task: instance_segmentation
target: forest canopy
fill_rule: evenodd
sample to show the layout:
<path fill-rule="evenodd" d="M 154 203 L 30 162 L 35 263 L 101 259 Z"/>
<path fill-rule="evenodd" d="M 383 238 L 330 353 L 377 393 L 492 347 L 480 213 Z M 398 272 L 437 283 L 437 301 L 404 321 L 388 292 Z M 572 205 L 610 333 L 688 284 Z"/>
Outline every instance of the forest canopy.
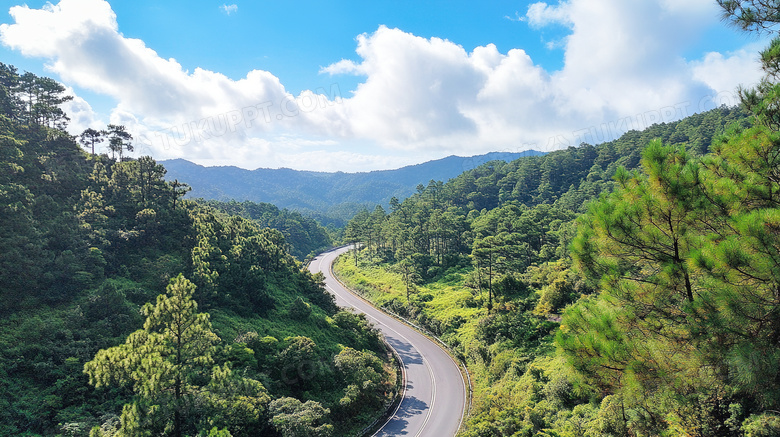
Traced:
<path fill-rule="evenodd" d="M 355 212 L 342 233 L 352 250 L 335 265 L 342 280 L 383 308 L 411 319 L 447 343 L 473 376 L 473 407 L 460 434 L 467 437 L 508 436 L 604 437 L 631 436 L 759 437 L 780 435 L 780 147 L 780 9 L 776 3 L 760 0 L 718 0 L 724 19 L 738 28 L 775 37 L 759 57 L 766 76 L 753 88 L 740 88 L 741 106 L 722 107 L 596 145 L 587 144 L 511 161 L 491 161 L 445 182 L 432 179 L 407 198 Z M 166 169 L 150 157 L 132 158 L 133 135 L 122 125 L 70 135 L 61 105 L 70 99 L 61 83 L 0 64 L 0 335 L 0 435 L 120 436 L 124 435 L 231 436 L 353 435 L 379 415 L 399 383 L 379 334 L 364 317 L 338 309 L 319 276 L 302 269 L 301 261 L 334 240 L 314 219 L 267 204 L 186 200 L 187 184 L 165 179 Z"/>
<path fill-rule="evenodd" d="M 638 132 L 629 132 L 618 140 L 594 146 L 588 144 L 508 163 L 490 162 L 445 183 L 432 181 L 408 199 L 391 201 L 389 212 L 381 207 L 360 212 L 347 224 L 345 239 L 357 244 L 350 258 L 341 261 L 336 270 L 346 281 L 386 308 L 413 318 L 453 346 L 475 375 L 475 407 L 464 436 L 506 435 L 607 436 L 621 435 L 754 436 L 780 435 L 780 277 L 779 200 L 780 114 L 778 110 L 778 39 L 760 54 L 766 77 L 757 87 L 739 89 L 742 107 L 724 107 Z M 726 16 L 740 27 L 774 33 L 778 9 L 764 2 L 722 2 Z"/>
<path fill-rule="evenodd" d="M 265 206 L 267 215 L 251 219 L 182 198 L 188 187 L 177 181 L 165 181 L 166 169 L 149 156 L 132 158 L 133 136 L 124 126 L 110 125 L 104 130 L 88 129 L 76 139 L 63 130 L 68 119 L 59 106 L 68 99 L 61 84 L 0 64 L 0 253 L 0 435 L 122 436 L 135 435 L 285 436 L 289 429 L 323 435 L 351 434 L 372 422 L 394 391 L 393 372 L 380 337 L 364 317 L 339 310 L 322 286 L 322 277 L 310 274 L 290 253 L 286 235 L 293 238 L 301 256 L 329 242 L 321 227 L 296 215 Z M 354 392 L 354 382 L 337 378 L 346 356 L 359 355 L 348 364 L 372 376 L 369 387 L 359 392 L 362 409 L 341 399 Z"/>

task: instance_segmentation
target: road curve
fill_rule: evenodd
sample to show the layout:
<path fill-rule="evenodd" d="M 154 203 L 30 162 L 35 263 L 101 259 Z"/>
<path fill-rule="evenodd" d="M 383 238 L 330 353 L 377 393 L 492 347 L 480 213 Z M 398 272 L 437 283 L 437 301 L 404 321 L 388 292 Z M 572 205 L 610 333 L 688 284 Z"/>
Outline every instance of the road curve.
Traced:
<path fill-rule="evenodd" d="M 332 275 L 331 266 L 337 256 L 347 251 L 347 248 L 338 248 L 324 253 L 313 259 L 309 266 L 310 271 L 324 273 L 326 287 L 336 298 L 336 303 L 342 307 L 351 307 L 366 314 L 368 318 L 383 334 L 387 343 L 391 345 L 401 357 L 407 378 L 403 399 L 394 414 L 374 436 L 450 437 L 456 434 L 460 426 L 466 405 L 465 385 L 459 367 L 447 353 L 436 343 L 405 324 L 379 310 L 364 300 L 345 289 Z"/>

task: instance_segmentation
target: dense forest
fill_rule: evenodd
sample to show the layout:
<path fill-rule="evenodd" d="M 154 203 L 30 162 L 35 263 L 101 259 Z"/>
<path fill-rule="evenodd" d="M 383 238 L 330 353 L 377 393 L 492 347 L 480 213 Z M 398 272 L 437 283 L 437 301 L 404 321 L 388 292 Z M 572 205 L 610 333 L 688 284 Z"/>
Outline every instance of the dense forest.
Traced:
<path fill-rule="evenodd" d="M 289 246 L 288 251 L 299 260 L 304 261 L 307 257 L 315 255 L 332 246 L 333 242 L 329 232 L 315 220 L 298 212 L 285 209 L 280 210 L 277 206 L 267 203 L 256 203 L 248 201 L 240 202 L 233 201 L 223 202 L 212 200 L 201 200 L 202 203 L 212 208 L 230 215 L 239 216 L 252 220 L 260 227 L 266 227 L 278 230 L 283 234 L 285 241 Z"/>
<path fill-rule="evenodd" d="M 414 320 L 448 343 L 467 364 L 475 380 L 474 408 L 464 436 L 522 435 L 591 436 L 624 435 L 739 435 L 740 426 L 761 404 L 753 394 L 744 391 L 721 399 L 731 386 L 709 393 L 711 380 L 688 380 L 686 400 L 670 387 L 659 391 L 657 378 L 648 383 L 661 393 L 643 393 L 637 381 L 627 381 L 645 357 L 632 355 L 628 338 L 637 338 L 636 349 L 649 344 L 646 337 L 667 324 L 686 321 L 684 314 L 671 314 L 650 290 L 628 297 L 629 288 L 602 302 L 600 298 L 617 279 L 637 281 L 639 287 L 677 273 L 697 255 L 688 239 L 715 238 L 706 232 L 731 220 L 727 207 L 718 212 L 710 203 L 715 194 L 704 192 L 705 174 L 697 166 L 715 162 L 715 156 L 726 153 L 726 145 L 758 131 L 744 109 L 723 107 L 672 123 L 656 125 L 642 132 L 630 132 L 617 140 L 597 146 L 587 145 L 509 162 L 492 161 L 445 183 L 432 181 L 403 202 L 392 200 L 389 213 L 380 206 L 360 212 L 347 225 L 345 238 L 362 246 L 338 263 L 336 272 L 349 284 L 386 309 Z M 702 235 L 676 236 L 661 226 L 670 219 L 676 232 L 694 233 L 694 225 L 662 210 L 693 199 L 698 190 L 702 190 L 690 209 L 710 208 L 695 214 L 712 221 L 696 225 Z M 698 370 L 704 363 L 679 353 L 678 367 L 652 370 L 676 378 L 670 384 L 693 375 L 681 373 L 682 364 Z M 619 310 L 641 315 L 635 326 L 616 327 Z M 735 434 L 711 427 L 730 417 Z M 703 278 L 697 286 L 705 302 L 715 297 L 702 294 L 713 278 Z M 658 344 L 656 354 L 670 353 L 669 344 Z M 651 405 L 644 404 L 650 395 L 663 396 Z M 728 333 L 723 319 L 710 321 Z M 711 175 L 712 186 L 726 183 Z M 698 336 L 716 333 L 712 325 Z M 756 306 L 767 296 L 754 296 Z M 681 184 L 684 177 L 698 178 Z M 614 359 L 638 361 L 614 363 Z M 739 156 L 744 150 L 728 152 Z"/>
<path fill-rule="evenodd" d="M 380 207 L 359 213 L 347 224 L 346 240 L 361 244 L 336 266 L 339 276 L 383 307 L 416 320 L 451 345 L 468 366 L 476 382 L 472 411 L 463 436 L 780 436 L 780 214 L 778 170 L 780 154 L 780 83 L 780 38 L 776 38 L 760 56 L 766 77 L 755 89 L 740 89 L 741 108 L 720 108 L 673 123 L 656 125 L 597 146 L 587 145 L 506 163 L 491 162 L 445 183 L 432 181 L 403 202 L 392 200 L 389 212 Z M 721 1 L 725 16 L 741 29 L 769 31 L 778 23 L 776 7 L 762 2 Z"/>
<path fill-rule="evenodd" d="M 89 130 L 79 137 L 84 149 L 63 130 L 69 120 L 59 105 L 68 99 L 61 84 L 0 64 L 0 347 L 0 436 L 57 435 L 61 436 L 182 435 L 238 436 L 349 435 L 373 420 L 394 388 L 394 372 L 379 336 L 361 316 L 339 310 L 321 284 L 322 278 L 308 273 L 288 252 L 285 236 L 262 217 L 242 218 L 227 205 L 224 212 L 207 205 L 181 199 L 188 188 L 177 181 L 165 181 L 165 168 L 148 157 L 129 159 L 125 153 L 132 149 L 132 135 L 121 126 L 110 126 L 104 131 Z M 319 228 L 293 215 L 266 208 L 271 221 L 282 220 L 285 232 L 295 239 L 300 228 L 312 234 L 295 246 L 304 252 L 328 241 Z M 111 155 L 94 153 L 106 141 Z M 241 213 L 255 207 L 243 204 Z"/>
<path fill-rule="evenodd" d="M 780 38 L 760 55 L 767 75 L 755 89 L 740 89 L 743 107 L 715 109 L 674 123 L 658 125 L 594 147 L 587 144 L 537 157 L 486 164 L 445 183 L 432 181 L 405 201 L 392 200 L 389 210 L 362 211 L 347 224 L 346 240 L 362 244 L 336 266 L 338 275 L 383 307 L 415 320 L 450 344 L 471 370 L 475 383 L 473 408 L 463 436 L 780 436 L 780 251 L 777 167 L 780 154 L 780 125 L 777 108 Z M 724 9 L 740 26 L 751 28 L 777 19 L 772 10 L 743 8 L 745 2 L 723 2 Z"/>
<path fill-rule="evenodd" d="M 543 155 L 487 162 L 445 182 L 434 179 L 406 198 L 393 197 L 371 209 L 358 209 L 338 237 L 354 248 L 337 262 L 336 272 L 344 282 L 381 307 L 418 323 L 448 344 L 469 369 L 474 386 L 471 409 L 459 436 L 617 437 L 621 436 L 766 437 L 780 434 L 780 37 L 759 54 L 766 76 L 755 88 L 740 88 L 741 106 L 722 107 L 596 145 L 583 144 Z M 133 135 L 119 124 L 73 136 L 64 131 L 69 119 L 60 106 L 69 100 L 61 83 L 0 65 L 0 436 L 353 436 L 380 414 L 397 391 L 399 379 L 382 339 L 363 316 L 338 309 L 319 276 L 302 269 L 302 260 L 337 240 L 314 220 L 270 204 L 185 199 L 190 188 L 149 157 L 131 158 Z M 773 33 L 780 20 L 775 3 L 750 0 L 717 0 L 729 21 L 743 30 Z"/>

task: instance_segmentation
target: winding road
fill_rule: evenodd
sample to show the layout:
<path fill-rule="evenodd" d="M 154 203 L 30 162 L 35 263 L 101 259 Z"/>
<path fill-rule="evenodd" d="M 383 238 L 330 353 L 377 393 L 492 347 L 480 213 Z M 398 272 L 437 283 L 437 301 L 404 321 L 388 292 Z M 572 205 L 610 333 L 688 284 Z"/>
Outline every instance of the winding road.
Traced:
<path fill-rule="evenodd" d="M 460 426 L 466 406 L 466 396 L 464 380 L 458 366 L 448 354 L 436 343 L 405 324 L 379 310 L 366 301 L 347 290 L 334 278 L 331 269 L 332 264 L 338 255 L 346 252 L 348 248 L 339 248 L 322 254 L 313 259 L 309 266 L 310 271 L 324 273 L 326 287 L 336 298 L 336 303 L 342 307 L 351 307 L 367 315 L 368 319 L 382 332 L 388 344 L 394 348 L 401 358 L 406 375 L 406 384 L 403 398 L 394 414 L 373 436 L 448 437 L 456 434 Z"/>

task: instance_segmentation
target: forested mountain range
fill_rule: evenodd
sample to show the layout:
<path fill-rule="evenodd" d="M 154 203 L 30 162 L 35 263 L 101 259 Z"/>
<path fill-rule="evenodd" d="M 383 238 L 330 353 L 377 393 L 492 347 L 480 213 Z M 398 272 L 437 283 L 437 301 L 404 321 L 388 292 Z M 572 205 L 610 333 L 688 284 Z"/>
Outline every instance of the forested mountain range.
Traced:
<path fill-rule="evenodd" d="M 183 199 L 187 185 L 164 180 L 165 168 L 147 156 L 137 159 L 122 158 L 132 136 L 120 125 L 88 133 L 86 143 L 108 139 L 113 156 L 88 154 L 63 129 L 69 121 L 58 105 L 67 100 L 62 85 L 0 63 L 0 377 L 0 436 L 82 436 L 101 437 L 133 435 L 286 436 L 297 432 L 327 436 L 352 434 L 375 419 L 394 386 L 381 339 L 364 318 L 338 309 L 317 276 L 310 274 L 287 252 L 288 244 L 280 231 L 260 226 L 257 222 Z M 266 207 L 267 219 L 274 221 L 280 212 Z M 287 223 L 284 229 L 293 230 L 300 224 Z"/>
<path fill-rule="evenodd" d="M 473 383 L 472 406 L 459 435 L 465 437 L 766 437 L 780 434 L 780 56 L 780 37 L 760 54 L 766 77 L 755 89 L 741 89 L 742 107 L 723 107 L 597 145 L 585 144 L 537 156 L 490 155 L 467 161 L 453 157 L 396 171 L 356 174 L 202 168 L 179 160 L 167 164 L 191 170 L 192 180 L 146 157 L 127 159 L 132 137 L 122 125 L 83 132 L 80 143 L 66 133 L 65 88 L 54 81 L 0 65 L 0 436 L 271 436 L 349 436 L 371 422 L 397 390 L 399 379 L 379 335 L 365 317 L 337 309 L 320 276 L 302 269 L 301 258 L 333 241 L 323 227 L 297 211 L 347 220 L 342 240 L 355 245 L 334 267 L 341 279 L 380 306 L 413 320 L 442 339 L 468 367 Z M 767 30 L 780 23 L 772 2 L 722 1 L 724 16 L 743 29 Z M 197 185 L 208 181 L 207 195 L 194 190 L 189 200 L 187 182 Z M 94 145 L 107 140 L 111 156 L 94 154 Z M 211 171 L 238 192 L 220 191 Z M 253 199 L 236 194 L 244 191 L 277 196 Z"/>
<path fill-rule="evenodd" d="M 446 181 L 485 162 L 495 160 L 509 161 L 522 156 L 534 156 L 542 154 L 535 151 L 516 152 L 496 152 L 478 156 L 464 157 L 453 156 L 420 164 L 408 166 L 399 169 L 358 173 L 300 171 L 288 169 L 258 169 L 250 171 L 236 167 L 206 167 L 181 159 L 161 161 L 168 171 L 167 180 L 178 180 L 189 184 L 194 188 L 189 197 L 225 201 L 232 200 L 274 204 L 278 207 L 304 212 L 319 218 L 323 223 L 334 219 L 341 225 L 363 207 L 387 203 L 393 197 L 402 199 L 411 195 L 419 184 L 426 184 L 431 180 Z"/>
<path fill-rule="evenodd" d="M 347 224 L 345 239 L 363 244 L 335 266 L 343 280 L 381 306 L 417 321 L 448 343 L 467 364 L 475 381 L 474 408 L 462 435 L 477 436 L 768 436 L 780 433 L 776 412 L 780 403 L 778 284 L 777 192 L 778 131 L 761 114 L 750 117 L 744 108 L 720 108 L 672 123 L 656 125 L 597 146 L 585 145 L 509 162 L 492 161 L 445 182 L 431 182 L 407 199 L 360 212 Z"/>

